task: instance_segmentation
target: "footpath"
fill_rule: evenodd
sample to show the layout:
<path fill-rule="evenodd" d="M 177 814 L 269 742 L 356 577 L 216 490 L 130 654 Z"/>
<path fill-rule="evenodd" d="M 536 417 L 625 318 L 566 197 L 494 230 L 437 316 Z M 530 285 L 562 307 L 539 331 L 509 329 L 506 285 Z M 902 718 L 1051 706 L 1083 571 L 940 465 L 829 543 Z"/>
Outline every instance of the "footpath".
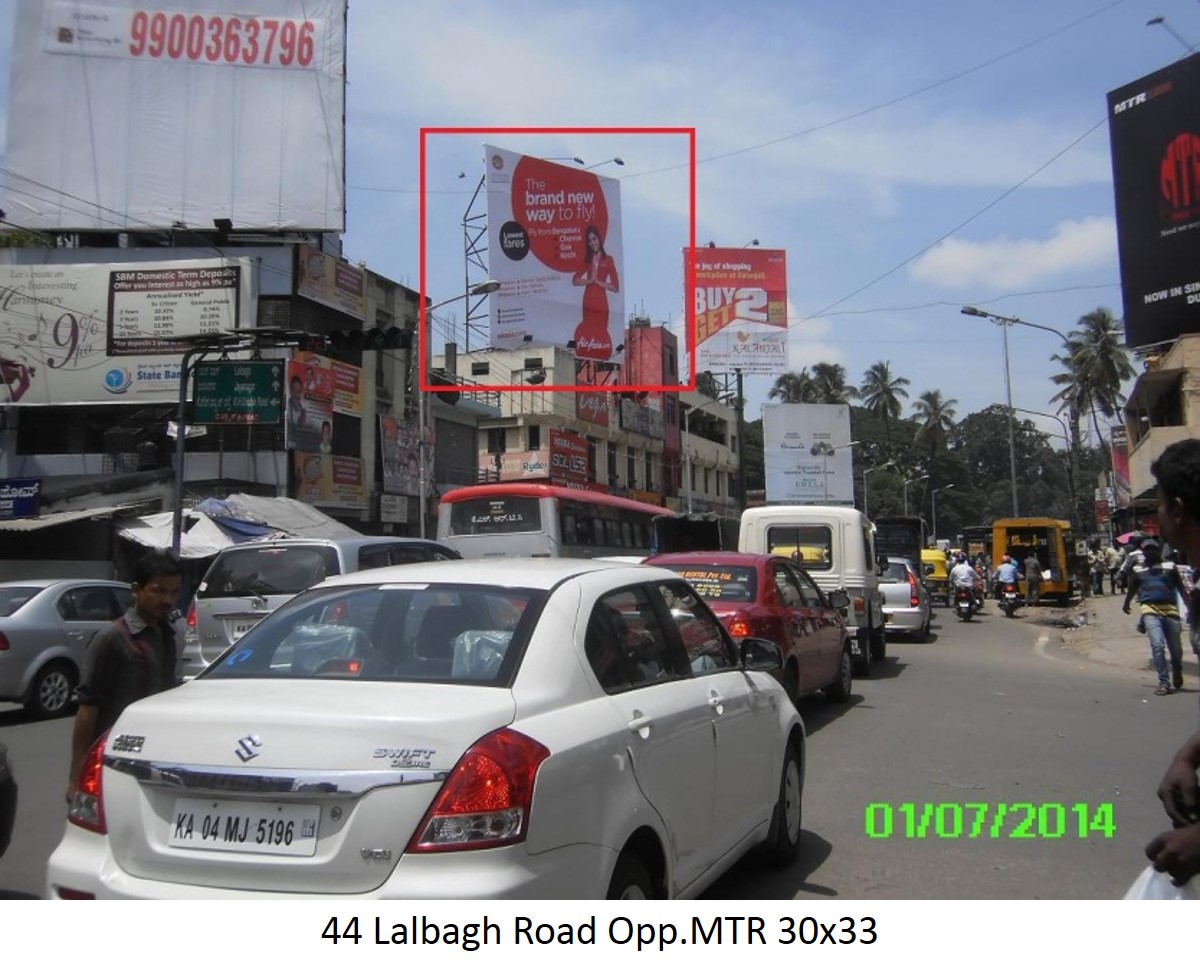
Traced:
<path fill-rule="evenodd" d="M 1096 661 L 1135 670 L 1152 671 L 1149 643 L 1145 636 L 1135 631 L 1138 619 L 1136 602 L 1129 616 L 1122 613 L 1123 595 L 1106 594 L 1088 597 L 1067 608 L 1040 606 L 1034 610 L 1022 609 L 1018 613 L 1028 624 L 1048 628 L 1050 643 L 1054 644 L 1057 638 L 1063 647 L 1078 655 Z M 1182 633 L 1184 690 L 1194 692 L 1200 689 L 1200 660 L 1192 653 L 1185 622 Z"/>

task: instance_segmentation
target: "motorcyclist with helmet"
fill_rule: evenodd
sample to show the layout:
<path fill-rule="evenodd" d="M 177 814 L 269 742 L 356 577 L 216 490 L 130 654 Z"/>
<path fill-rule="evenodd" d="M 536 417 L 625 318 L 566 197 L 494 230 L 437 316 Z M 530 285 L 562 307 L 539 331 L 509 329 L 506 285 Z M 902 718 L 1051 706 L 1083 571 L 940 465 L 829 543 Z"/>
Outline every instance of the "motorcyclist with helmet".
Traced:
<path fill-rule="evenodd" d="M 959 589 L 965 590 L 968 594 L 972 613 L 977 609 L 978 603 L 976 598 L 977 578 L 976 574 L 965 554 L 960 551 L 956 556 L 955 562 L 950 572 L 949 583 L 952 591 L 956 596 Z"/>

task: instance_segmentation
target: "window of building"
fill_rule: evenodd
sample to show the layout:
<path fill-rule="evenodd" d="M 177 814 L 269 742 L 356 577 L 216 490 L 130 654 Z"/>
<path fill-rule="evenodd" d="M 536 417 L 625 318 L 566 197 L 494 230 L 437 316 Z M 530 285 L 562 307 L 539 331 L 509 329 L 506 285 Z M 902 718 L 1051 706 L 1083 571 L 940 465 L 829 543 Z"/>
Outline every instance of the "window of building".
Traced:
<path fill-rule="evenodd" d="M 703 491 L 706 495 L 710 493 L 709 469 L 704 466 L 703 473 Z"/>
<path fill-rule="evenodd" d="M 528 440 L 527 449 L 530 451 L 536 451 L 541 449 L 540 429 L 540 425 L 530 425 L 528 428 Z"/>
<path fill-rule="evenodd" d="M 502 454 L 507 451 L 506 444 L 507 440 L 506 436 L 507 430 L 500 428 L 487 429 L 487 449 L 488 453 L 494 455 L 498 453 Z"/>
<path fill-rule="evenodd" d="M 631 447 L 626 449 L 626 474 L 627 486 L 632 487 L 636 486 L 636 462 L 634 450 Z"/>
<path fill-rule="evenodd" d="M 617 448 L 615 443 L 609 442 L 607 445 L 606 462 L 607 466 L 607 481 L 610 486 L 615 486 L 617 481 Z"/>
<path fill-rule="evenodd" d="M 597 482 L 597 470 L 598 448 L 599 441 L 596 437 L 587 437 L 588 447 L 587 470 L 587 478 L 589 482 Z"/>
<path fill-rule="evenodd" d="M 645 454 L 643 487 L 647 490 L 652 490 L 658 483 L 656 475 L 654 471 L 655 463 L 654 457 L 652 453 L 648 452 Z"/>

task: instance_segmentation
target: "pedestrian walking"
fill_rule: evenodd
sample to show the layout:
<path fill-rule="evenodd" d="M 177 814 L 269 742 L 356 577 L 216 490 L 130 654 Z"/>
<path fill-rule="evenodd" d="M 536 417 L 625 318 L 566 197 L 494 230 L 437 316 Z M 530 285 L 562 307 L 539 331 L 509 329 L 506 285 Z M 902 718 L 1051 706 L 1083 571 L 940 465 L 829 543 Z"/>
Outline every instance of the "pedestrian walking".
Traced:
<path fill-rule="evenodd" d="M 72 735 L 72 755 L 68 786 L 73 786 L 87 752 L 95 740 L 112 726 L 125 708 L 134 701 L 174 686 L 176 682 L 176 635 L 170 620 L 182 587 L 181 565 L 167 552 L 151 551 L 138 560 L 132 576 L 133 603 L 125 613 L 93 638 L 88 651 L 89 670 L 77 693 L 79 704 Z"/>
<path fill-rule="evenodd" d="M 1035 553 L 1031 552 L 1024 560 L 1024 571 L 1026 587 L 1026 603 L 1029 608 L 1037 604 L 1041 585 L 1043 578 L 1043 569 Z"/>
<path fill-rule="evenodd" d="M 1130 613 L 1131 603 L 1135 597 L 1140 605 L 1139 631 L 1144 632 L 1150 643 L 1152 659 L 1158 676 L 1158 686 L 1154 694 L 1161 696 L 1167 695 L 1183 686 L 1181 628 L 1177 595 L 1183 593 L 1186 588 L 1174 564 L 1162 560 L 1160 547 L 1157 541 L 1150 539 L 1142 544 L 1143 564 L 1135 566 L 1130 575 L 1123 610 L 1126 615 Z"/>
<path fill-rule="evenodd" d="M 1105 550 L 1105 557 L 1110 586 L 1110 592 L 1114 595 L 1118 593 L 1118 575 L 1124 556 L 1122 550 L 1116 546 L 1115 542 L 1110 541 Z"/>
<path fill-rule="evenodd" d="M 1200 730 L 1197 730 L 1177 751 L 1161 781 L 1157 792 L 1173 828 L 1154 837 L 1144 850 L 1157 871 L 1168 873 L 1176 885 L 1183 885 L 1200 872 L 1200 780 L 1196 777 L 1200 764 Z M 1192 556 L 1200 555 L 1200 439 L 1187 439 L 1170 445 L 1150 467 L 1157 482 L 1158 515 L 1162 536 L 1175 547 Z M 1194 586 L 1188 594 L 1191 626 L 1191 645 L 1194 652 L 1200 649 L 1200 596 Z"/>
<path fill-rule="evenodd" d="M 1089 567 L 1093 595 L 1103 595 L 1103 583 L 1106 576 L 1107 565 L 1104 553 L 1096 541 L 1089 552 Z"/>

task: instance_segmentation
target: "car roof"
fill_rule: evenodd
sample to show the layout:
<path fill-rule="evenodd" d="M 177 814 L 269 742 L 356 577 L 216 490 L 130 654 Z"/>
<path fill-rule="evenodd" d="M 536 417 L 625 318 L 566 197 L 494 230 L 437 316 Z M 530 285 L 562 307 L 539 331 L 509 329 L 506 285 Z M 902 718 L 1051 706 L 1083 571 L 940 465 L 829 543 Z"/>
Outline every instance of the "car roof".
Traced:
<path fill-rule="evenodd" d="M 439 543 L 425 538 L 415 537 L 373 536 L 336 539 L 322 538 L 282 538 L 243 542 L 225 547 L 222 552 L 237 550 L 252 550 L 264 548 L 306 546 L 358 547 L 377 544 L 396 544 L 446 547 Z"/>
<path fill-rule="evenodd" d="M 97 579 L 86 579 L 60 578 L 58 579 L 31 579 L 4 581 L 0 581 L 0 588 L 11 587 L 32 587 L 45 588 L 61 585 L 69 586 L 88 585 L 113 586 L 129 588 L 129 583 L 120 581 Z"/>
<path fill-rule="evenodd" d="M 646 560 L 646 564 L 655 565 L 662 565 L 674 563 L 703 564 L 713 565 L 720 564 L 742 567 L 757 567 L 769 561 L 782 558 L 782 556 L 732 551 L 707 550 L 703 551 L 677 552 L 660 554 Z"/>
<path fill-rule="evenodd" d="M 612 579 L 614 587 L 622 583 L 660 580 L 665 576 L 674 577 L 670 571 L 641 565 L 568 558 L 506 558 L 502 559 L 467 559 L 456 561 L 428 562 L 381 567 L 328 578 L 315 585 L 311 589 L 357 585 L 408 583 L 500 585 L 548 590 L 569 579 L 581 576 L 606 576 Z"/>

